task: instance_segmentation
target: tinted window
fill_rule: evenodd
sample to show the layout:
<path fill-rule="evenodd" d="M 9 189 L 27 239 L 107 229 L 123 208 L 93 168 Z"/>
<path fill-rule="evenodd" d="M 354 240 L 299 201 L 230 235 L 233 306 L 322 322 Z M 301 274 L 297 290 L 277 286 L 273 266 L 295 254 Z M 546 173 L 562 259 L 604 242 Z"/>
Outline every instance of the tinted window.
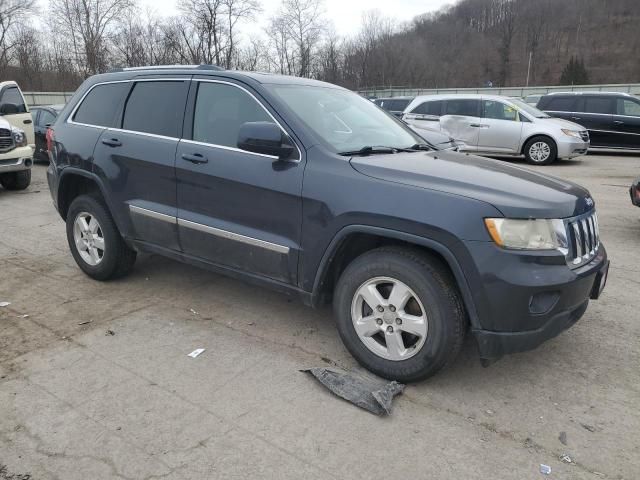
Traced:
<path fill-rule="evenodd" d="M 640 117 L 640 103 L 629 99 L 617 99 L 617 114 L 620 115 L 633 116 Z"/>
<path fill-rule="evenodd" d="M 122 129 L 173 137 L 180 137 L 186 98 L 186 82 L 180 81 L 152 81 L 150 82 L 137 82 L 130 94 L 125 107 L 122 125 Z"/>
<path fill-rule="evenodd" d="M 479 100 L 465 99 L 461 99 L 459 100 L 448 100 L 446 103 L 446 110 L 445 114 L 450 115 L 473 116 L 479 116 L 478 109 L 480 102 Z"/>
<path fill-rule="evenodd" d="M 106 127 L 111 127 L 115 125 L 115 116 L 123 97 L 131 86 L 128 82 L 99 85 L 93 88 L 84 99 L 73 117 L 74 122 Z"/>
<path fill-rule="evenodd" d="M 274 122 L 257 101 L 247 93 L 239 88 L 225 84 L 201 82 L 198 89 L 194 115 L 193 134 L 193 140 L 213 144 L 237 148 L 238 133 L 241 125 L 246 122 Z"/>
<path fill-rule="evenodd" d="M 25 103 L 17 87 L 6 87 L 2 93 L 2 97 L 0 101 L 4 112 L 6 107 L 3 106 L 6 104 L 10 104 L 15 105 L 18 111 L 9 111 L 8 114 L 13 113 L 26 113 L 27 111 Z"/>
<path fill-rule="evenodd" d="M 584 101 L 584 112 L 589 113 L 593 113 L 610 114 L 615 113 L 613 108 L 614 100 L 611 98 L 603 97 L 599 97 L 585 96 Z"/>
<path fill-rule="evenodd" d="M 439 116 L 441 115 L 441 112 L 443 101 L 428 101 L 430 102 L 425 102 L 419 105 L 413 109 L 411 113 L 428 115 Z"/>
<path fill-rule="evenodd" d="M 404 111 L 404 110 L 408 105 L 411 101 L 412 100 L 405 99 L 402 99 L 398 100 L 394 100 L 391 107 L 390 106 L 390 110 L 397 111 Z"/>
<path fill-rule="evenodd" d="M 512 106 L 496 101 L 485 100 L 483 103 L 483 116 L 486 118 L 513 121 L 518 121 L 517 109 Z"/>
<path fill-rule="evenodd" d="M 576 97 L 569 97 L 553 96 L 548 99 L 545 106 L 544 105 L 544 110 L 564 112 L 570 112 L 575 111 L 575 105 Z"/>
<path fill-rule="evenodd" d="M 56 116 L 53 115 L 50 111 L 46 110 L 42 110 L 39 117 L 37 125 L 40 126 L 44 127 L 49 124 L 53 124 L 55 122 Z"/>

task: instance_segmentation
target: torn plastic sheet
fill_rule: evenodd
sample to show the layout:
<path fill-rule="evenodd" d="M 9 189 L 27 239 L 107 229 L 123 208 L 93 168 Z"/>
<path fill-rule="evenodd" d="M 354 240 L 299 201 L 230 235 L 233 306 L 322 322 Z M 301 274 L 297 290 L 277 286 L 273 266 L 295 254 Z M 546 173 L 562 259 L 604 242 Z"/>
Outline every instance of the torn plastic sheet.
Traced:
<path fill-rule="evenodd" d="M 403 392 L 405 386 L 395 381 L 388 382 L 384 380 L 331 368 L 312 368 L 301 371 L 312 375 L 333 393 L 357 406 L 377 415 L 390 415 L 393 397 Z"/>

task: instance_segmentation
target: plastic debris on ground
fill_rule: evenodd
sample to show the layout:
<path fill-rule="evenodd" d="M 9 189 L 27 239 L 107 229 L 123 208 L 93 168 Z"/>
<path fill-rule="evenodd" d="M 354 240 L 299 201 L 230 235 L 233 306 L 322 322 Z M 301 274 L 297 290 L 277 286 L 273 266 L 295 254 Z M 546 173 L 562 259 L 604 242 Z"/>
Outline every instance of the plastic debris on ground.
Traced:
<path fill-rule="evenodd" d="M 551 473 L 551 467 L 547 465 L 543 464 L 540 464 L 540 473 L 544 474 L 545 475 L 550 475 Z"/>
<path fill-rule="evenodd" d="M 205 351 L 205 349 L 204 348 L 200 348 L 198 349 L 197 349 L 188 354 L 189 357 L 194 358 L 195 358 Z"/>
<path fill-rule="evenodd" d="M 572 460 L 570 456 L 566 454 L 564 454 L 560 456 L 560 460 L 565 463 L 572 463 Z"/>
<path fill-rule="evenodd" d="M 10 302 L 9 302 L 4 301 L 0 302 L 0 307 L 6 307 L 10 305 Z"/>
<path fill-rule="evenodd" d="M 106 329 L 105 335 L 108 336 L 114 336 L 115 334 L 116 333 L 112 330 L 108 329 L 107 331 Z"/>
<path fill-rule="evenodd" d="M 389 381 L 353 372 L 349 372 L 333 368 L 313 368 L 300 371 L 310 374 L 333 393 L 357 406 L 377 415 L 390 415 L 393 397 L 403 392 L 405 386 L 395 381 Z"/>

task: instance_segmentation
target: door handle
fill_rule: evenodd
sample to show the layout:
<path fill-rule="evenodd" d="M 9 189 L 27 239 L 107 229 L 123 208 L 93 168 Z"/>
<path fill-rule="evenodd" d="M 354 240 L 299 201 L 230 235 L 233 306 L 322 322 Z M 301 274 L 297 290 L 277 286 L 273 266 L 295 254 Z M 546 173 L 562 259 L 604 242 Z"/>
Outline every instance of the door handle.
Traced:
<path fill-rule="evenodd" d="M 470 124 L 470 127 L 477 128 L 488 128 L 491 126 L 484 124 L 479 124 L 474 123 Z"/>
<path fill-rule="evenodd" d="M 110 138 L 112 139 L 103 139 L 102 142 L 105 145 L 112 147 L 118 147 L 122 145 L 122 142 L 115 138 Z"/>
<path fill-rule="evenodd" d="M 624 125 L 624 122 L 622 121 L 614 121 L 613 123 L 616 125 Z"/>
<path fill-rule="evenodd" d="M 581 117 L 574 117 L 576 116 L 572 117 L 571 116 L 572 120 L 581 120 Z"/>
<path fill-rule="evenodd" d="M 201 164 L 208 163 L 208 159 L 204 156 L 202 154 L 196 153 L 194 154 L 182 154 L 181 157 L 182 159 L 190 162 L 196 164 Z"/>
<path fill-rule="evenodd" d="M 32 120 L 30 119 L 25 119 L 24 121 L 23 119 L 23 124 L 31 124 L 32 122 Z"/>

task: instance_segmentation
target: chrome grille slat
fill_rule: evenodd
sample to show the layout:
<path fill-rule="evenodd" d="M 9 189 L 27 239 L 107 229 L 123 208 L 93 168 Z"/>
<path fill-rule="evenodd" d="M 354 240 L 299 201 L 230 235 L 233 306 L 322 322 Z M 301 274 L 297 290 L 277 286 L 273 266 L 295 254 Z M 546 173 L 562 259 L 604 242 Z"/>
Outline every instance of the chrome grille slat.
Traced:
<path fill-rule="evenodd" d="M 7 152 L 13 149 L 14 143 L 13 137 L 11 131 L 7 129 L 0 129 L 0 152 L 3 153 Z"/>
<path fill-rule="evenodd" d="M 569 248 L 569 252 L 566 256 L 568 263 L 576 267 L 588 263 L 597 253 L 600 245 L 598 221 L 594 210 L 588 214 L 573 218 L 566 221 Z"/>

